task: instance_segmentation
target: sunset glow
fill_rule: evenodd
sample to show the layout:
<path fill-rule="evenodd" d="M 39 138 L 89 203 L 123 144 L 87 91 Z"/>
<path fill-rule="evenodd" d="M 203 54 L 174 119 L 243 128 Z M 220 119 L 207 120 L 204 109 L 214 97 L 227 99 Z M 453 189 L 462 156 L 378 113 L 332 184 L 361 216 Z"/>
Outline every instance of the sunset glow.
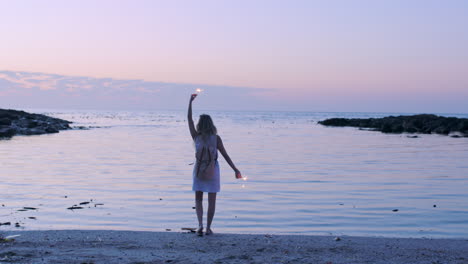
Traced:
<path fill-rule="evenodd" d="M 0 71 L 31 73 L 52 75 L 47 79 L 33 81 L 23 77 L 20 81 L 4 74 L 0 75 L 0 94 L 27 93 L 32 91 L 13 89 L 8 83 L 13 82 L 25 88 L 37 87 L 43 91 L 58 89 L 73 91 L 83 89 L 85 84 L 77 83 L 61 86 L 62 79 L 80 78 L 139 81 L 147 83 L 161 83 L 156 89 L 144 88 L 150 91 L 174 85 L 186 84 L 193 91 L 193 85 L 202 91 L 212 87 L 224 87 L 241 98 L 256 96 L 257 102 L 238 102 L 237 106 L 259 109 L 326 111 L 355 111 L 468 112 L 468 107 L 460 98 L 468 98 L 468 1 L 376 1 L 344 2 L 314 1 L 193 1 L 83 1 L 75 2 L 51 0 L 41 1 L 26 1 L 3 2 L 0 7 L 0 32 L 4 41 L 0 42 Z M 5 99 L 15 106 L 22 107 L 21 98 L 13 97 Z M 228 105 L 228 101 L 206 107 L 215 108 Z M 237 88 L 255 89 L 249 93 L 237 92 Z M 179 107 L 175 99 L 165 99 L 172 100 L 171 107 Z M 119 107 L 111 104 L 112 94 L 107 100 L 110 107 Z M 140 107 L 136 103 L 125 107 Z"/>

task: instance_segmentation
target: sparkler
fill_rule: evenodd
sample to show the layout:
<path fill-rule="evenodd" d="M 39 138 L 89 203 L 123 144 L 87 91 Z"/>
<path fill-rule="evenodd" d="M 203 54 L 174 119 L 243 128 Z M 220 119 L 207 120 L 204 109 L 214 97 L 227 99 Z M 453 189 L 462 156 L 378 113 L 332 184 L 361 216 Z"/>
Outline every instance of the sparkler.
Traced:
<path fill-rule="evenodd" d="M 203 93 L 203 89 L 199 88 L 198 87 L 192 95 L 194 97 L 198 96 L 202 91 Z"/>
<path fill-rule="evenodd" d="M 245 182 L 246 180 L 247 182 L 247 177 L 242 177 L 241 179 Z M 243 189 L 246 187 L 244 183 L 241 185 L 242 190 Z"/>

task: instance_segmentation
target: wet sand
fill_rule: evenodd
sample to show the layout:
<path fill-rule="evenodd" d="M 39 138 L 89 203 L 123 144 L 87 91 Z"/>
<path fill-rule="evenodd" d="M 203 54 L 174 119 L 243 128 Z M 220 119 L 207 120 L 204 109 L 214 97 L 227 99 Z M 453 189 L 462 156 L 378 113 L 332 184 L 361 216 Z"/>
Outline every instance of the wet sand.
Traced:
<path fill-rule="evenodd" d="M 0 263 L 149 263 L 321 263 L 325 264 L 356 263 L 468 263 L 468 239 L 459 240 L 453 239 L 420 239 L 400 238 L 342 237 L 337 241 L 333 236 L 321 236 L 259 235 L 229 234 L 215 234 L 211 236 L 198 237 L 194 233 L 174 232 L 98 231 L 66 230 L 62 231 L 35 231 L 1 232 L 2 236 L 21 234 L 14 241 L 0 242 Z"/>

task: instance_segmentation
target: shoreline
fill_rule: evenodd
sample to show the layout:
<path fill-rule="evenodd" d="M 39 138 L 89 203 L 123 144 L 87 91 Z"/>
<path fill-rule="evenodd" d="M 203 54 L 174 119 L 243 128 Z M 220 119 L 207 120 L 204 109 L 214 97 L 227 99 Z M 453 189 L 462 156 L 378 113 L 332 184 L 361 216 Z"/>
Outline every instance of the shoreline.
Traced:
<path fill-rule="evenodd" d="M 0 233 L 3 236 L 20 234 L 14 241 L 0 242 L 0 262 L 17 263 L 325 263 L 332 264 L 343 263 L 468 263 L 468 239 L 398 238 L 343 236 L 338 239 L 333 236 L 249 234 L 229 234 L 217 233 L 211 236 L 198 237 L 194 233 L 184 232 L 115 231 L 105 230 L 50 230 L 48 231 L 8 231 Z"/>

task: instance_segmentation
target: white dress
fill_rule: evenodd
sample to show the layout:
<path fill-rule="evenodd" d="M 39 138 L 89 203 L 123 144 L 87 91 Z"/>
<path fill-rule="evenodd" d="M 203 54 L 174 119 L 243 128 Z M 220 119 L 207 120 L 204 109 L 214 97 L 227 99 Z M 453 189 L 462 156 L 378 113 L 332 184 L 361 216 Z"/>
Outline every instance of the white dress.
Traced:
<path fill-rule="evenodd" d="M 217 135 L 211 135 L 205 139 L 207 140 L 203 140 L 202 136 L 197 136 L 194 141 L 195 145 L 196 152 L 200 150 L 204 147 L 209 147 L 213 153 L 212 152 L 212 156 L 215 157 L 215 166 L 214 175 L 207 180 L 201 179 L 196 176 L 197 172 L 198 162 L 196 161 L 194 165 L 193 174 L 193 182 L 192 191 L 199 191 L 211 193 L 215 193 L 220 191 L 220 173 L 219 164 L 217 158 L 218 154 L 217 145 Z"/>

